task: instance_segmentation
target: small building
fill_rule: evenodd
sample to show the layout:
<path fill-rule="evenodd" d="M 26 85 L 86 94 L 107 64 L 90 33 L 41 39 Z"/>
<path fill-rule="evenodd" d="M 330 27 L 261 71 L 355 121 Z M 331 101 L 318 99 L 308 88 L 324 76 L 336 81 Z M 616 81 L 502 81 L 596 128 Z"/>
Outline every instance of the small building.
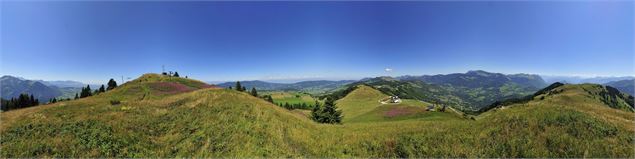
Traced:
<path fill-rule="evenodd" d="M 426 110 L 427 111 L 435 111 L 435 110 L 434 107 L 435 109 L 434 105 L 429 105 Z"/>
<path fill-rule="evenodd" d="M 390 102 L 393 103 L 400 103 L 401 101 L 401 99 L 397 96 L 391 96 L 390 98 Z"/>

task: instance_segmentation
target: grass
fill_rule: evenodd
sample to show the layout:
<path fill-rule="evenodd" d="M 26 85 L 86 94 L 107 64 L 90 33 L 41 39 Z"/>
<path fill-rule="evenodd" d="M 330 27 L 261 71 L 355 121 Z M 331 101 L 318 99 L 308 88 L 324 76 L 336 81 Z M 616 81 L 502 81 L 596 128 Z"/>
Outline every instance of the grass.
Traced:
<path fill-rule="evenodd" d="M 426 111 L 426 108 L 433 104 L 426 102 L 408 99 L 403 99 L 401 103 L 390 103 L 384 104 L 380 103 L 380 100 L 387 99 L 388 95 L 384 94 L 379 91 L 367 86 L 361 85 L 360 86 L 343 98 L 337 101 L 336 103 L 343 112 L 343 120 L 345 123 L 364 122 L 373 122 L 390 121 L 414 119 L 423 120 L 448 120 L 461 119 L 461 117 L 449 110 L 445 112 L 436 112 Z"/>
<path fill-rule="evenodd" d="M 304 103 L 308 105 L 315 105 L 315 101 L 320 101 L 318 102 L 322 103 L 322 101 L 318 99 L 311 96 L 310 94 L 298 92 L 291 92 L 285 91 L 287 92 L 279 91 L 276 91 L 272 92 L 267 92 L 263 94 L 270 95 L 271 95 L 274 102 L 274 103 L 281 104 L 287 103 L 292 104 L 300 104 Z"/>
<path fill-rule="evenodd" d="M 382 120 L 378 122 L 353 122 L 347 117 L 362 117 L 369 113 L 391 107 L 386 105 L 376 105 L 377 101 L 354 101 L 384 96 L 362 86 L 337 103 L 344 111 L 346 123 L 339 125 L 317 124 L 306 118 L 306 111 L 287 110 L 245 93 L 226 89 L 204 88 L 176 94 L 163 94 L 147 88 L 148 84 L 166 80 L 154 77 L 150 80 L 142 77 L 138 82 L 130 82 L 112 91 L 88 98 L 5 112 L 0 113 L 0 157 L 596 157 L 605 158 L 612 157 L 635 158 L 634 124 L 633 113 L 605 106 L 602 102 L 590 97 L 575 85 L 561 93 L 525 103 L 489 112 L 475 120 L 464 120 L 450 113 L 432 112 L 404 120 Z M 405 101 L 400 107 L 417 107 L 416 101 Z M 111 98 L 121 98 L 121 104 L 110 105 Z"/>

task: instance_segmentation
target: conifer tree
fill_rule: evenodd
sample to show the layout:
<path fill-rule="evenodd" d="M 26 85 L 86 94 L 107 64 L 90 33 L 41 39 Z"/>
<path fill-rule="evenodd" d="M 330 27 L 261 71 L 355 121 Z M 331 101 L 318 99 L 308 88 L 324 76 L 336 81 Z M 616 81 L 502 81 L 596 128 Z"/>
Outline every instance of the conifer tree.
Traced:
<path fill-rule="evenodd" d="M 178 73 L 178 72 L 175 71 L 174 75 L 172 76 L 176 77 L 180 77 Z"/>
<path fill-rule="evenodd" d="M 246 87 L 244 85 L 241 89 L 241 91 L 245 92 L 246 91 Z"/>
<path fill-rule="evenodd" d="M 267 101 L 271 103 L 274 103 L 273 99 L 272 99 L 271 95 L 267 95 L 266 98 Z"/>
<path fill-rule="evenodd" d="M 317 122 L 320 122 L 322 119 L 322 115 L 320 114 L 321 112 L 321 108 L 318 102 L 316 100 L 316 103 L 314 107 L 312 108 L 311 115 L 311 119 Z"/>
<path fill-rule="evenodd" d="M 243 88 L 240 83 L 240 81 L 237 81 L 235 85 L 235 89 L 238 91 L 243 91 L 241 89 Z"/>
<path fill-rule="evenodd" d="M 341 117 L 342 119 L 341 112 L 342 111 L 338 111 L 336 106 L 331 98 L 327 98 L 327 99 L 324 105 L 324 109 L 322 111 L 322 115 L 325 115 L 325 117 L 323 121 L 323 123 L 331 123 L 329 124 L 341 123 Z"/>
<path fill-rule="evenodd" d="M 79 99 L 78 93 L 76 93 L 74 99 Z"/>
<path fill-rule="evenodd" d="M 287 109 L 290 109 L 291 107 L 288 102 L 285 102 L 284 106 L 283 107 Z"/>
<path fill-rule="evenodd" d="M 37 102 L 33 95 L 31 93 L 29 102 L 28 106 L 32 106 L 37 105 Z"/>
<path fill-rule="evenodd" d="M 327 98 L 323 107 L 320 107 L 318 102 L 316 100 L 316 106 L 312 109 L 311 118 L 315 121 L 321 123 L 327 123 L 332 124 L 341 123 L 342 115 L 341 116 L 341 111 L 338 111 L 333 99 L 331 98 Z"/>
<path fill-rule="evenodd" d="M 256 87 L 252 87 L 251 92 L 250 92 L 252 96 L 257 97 L 258 97 L 258 94 L 256 89 L 254 88 Z"/>
<path fill-rule="evenodd" d="M 100 93 L 102 93 L 106 91 L 104 86 L 103 83 L 99 89 L 98 89 Z"/>
<path fill-rule="evenodd" d="M 90 85 L 87 85 L 87 87 L 81 89 L 83 90 L 80 92 L 80 98 L 89 97 L 87 96 L 92 96 L 92 91 L 91 93 Z"/>
<path fill-rule="evenodd" d="M 111 78 L 108 82 L 107 85 L 108 85 L 107 90 L 111 90 L 117 87 L 117 84 L 115 80 Z"/>

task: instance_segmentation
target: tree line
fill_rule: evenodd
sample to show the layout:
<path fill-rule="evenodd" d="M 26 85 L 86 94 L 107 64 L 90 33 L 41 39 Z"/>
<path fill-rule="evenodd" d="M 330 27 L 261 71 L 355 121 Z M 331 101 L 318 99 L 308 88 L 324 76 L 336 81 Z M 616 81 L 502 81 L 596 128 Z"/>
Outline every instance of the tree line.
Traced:
<path fill-rule="evenodd" d="M 290 110 L 297 109 L 301 109 L 310 110 L 314 107 L 319 106 L 319 102 L 317 101 L 316 100 L 314 105 L 312 105 L 304 103 L 295 103 L 289 104 L 288 102 L 282 103 L 275 103 L 279 106 Z"/>
<path fill-rule="evenodd" d="M 0 110 L 5 111 L 35 106 L 39 105 L 41 102 L 32 95 L 26 94 L 20 94 L 18 97 L 12 98 L 8 100 L 4 99 L 0 99 Z M 108 91 L 113 89 L 117 87 L 117 84 L 115 80 L 111 78 L 108 82 L 106 87 L 103 85 L 99 88 L 92 91 L 89 85 L 82 87 L 80 92 L 75 94 L 74 99 L 78 99 L 87 97 Z M 55 103 L 62 101 L 68 101 L 72 99 L 68 98 L 63 98 L 59 99 L 55 98 L 52 98 L 47 102 L 48 104 Z"/>
<path fill-rule="evenodd" d="M 33 94 L 29 95 L 30 94 L 21 94 L 16 98 L 12 98 L 8 100 L 2 99 L 0 99 L 1 107 L 0 105 L 2 111 L 5 111 L 17 109 L 30 107 L 39 105 L 39 100 L 35 98 L 34 98 Z"/>
<path fill-rule="evenodd" d="M 115 80 L 111 78 L 108 82 L 107 85 L 108 85 L 106 89 L 103 83 L 100 88 L 96 89 L 93 91 L 91 90 L 90 85 L 87 85 L 87 87 L 83 87 L 78 95 L 77 92 L 74 99 L 78 99 L 87 97 L 108 91 L 113 89 L 117 87 L 117 84 Z"/>

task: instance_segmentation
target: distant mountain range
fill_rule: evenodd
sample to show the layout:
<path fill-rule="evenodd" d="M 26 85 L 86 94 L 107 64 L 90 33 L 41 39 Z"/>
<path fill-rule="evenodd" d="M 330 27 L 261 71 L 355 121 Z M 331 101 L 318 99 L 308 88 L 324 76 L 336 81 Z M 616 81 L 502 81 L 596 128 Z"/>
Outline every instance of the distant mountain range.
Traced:
<path fill-rule="evenodd" d="M 480 70 L 475 70 L 464 73 L 412 76 L 386 77 L 366 78 L 358 81 L 354 80 L 343 80 L 335 81 L 325 80 L 305 81 L 293 83 L 279 83 L 260 81 L 241 81 L 241 85 L 249 89 L 253 87 L 259 90 L 284 91 L 302 91 L 314 94 L 322 94 L 344 89 L 351 84 L 368 84 L 387 93 L 411 98 L 443 103 L 444 102 L 463 106 L 464 110 L 477 110 L 493 102 L 511 98 L 521 97 L 532 93 L 555 81 L 566 83 L 591 83 L 602 84 L 614 87 L 623 92 L 635 95 L 634 77 L 600 77 L 588 78 L 565 76 L 543 76 L 531 74 L 509 74 L 493 73 Z M 6 99 L 17 96 L 21 93 L 34 94 L 41 101 L 46 101 L 53 97 L 71 98 L 86 84 L 72 80 L 58 81 L 28 80 L 23 78 L 10 76 L 3 76 L 0 82 L 2 86 L 2 98 Z M 235 86 L 235 82 L 224 82 L 216 85 L 226 88 Z M 92 90 L 100 85 L 91 85 Z"/>
<path fill-rule="evenodd" d="M 66 87 L 70 87 L 79 88 L 84 87 L 87 85 L 81 82 L 68 80 L 62 81 L 52 81 L 36 80 L 48 86 L 53 86 L 62 88 Z M 92 88 L 95 85 L 91 85 Z"/>
<path fill-rule="evenodd" d="M 541 75 L 542 78 L 548 83 L 553 83 L 557 82 L 574 84 L 589 83 L 600 84 L 604 84 L 610 82 L 624 80 L 628 80 L 635 79 L 635 77 L 631 76 L 611 77 L 589 77 L 569 76 L 559 76 Z"/>
<path fill-rule="evenodd" d="M 35 98 L 39 99 L 40 102 L 45 102 L 52 98 L 73 98 L 75 94 L 81 90 L 81 87 L 85 87 L 87 85 L 80 82 L 67 80 L 65 81 L 55 81 L 33 80 L 24 79 L 24 78 L 5 75 L 0 78 L 1 93 L 1 97 L 5 99 L 9 99 L 18 96 L 23 93 L 29 94 L 33 94 Z M 98 85 L 91 85 L 92 89 L 98 88 Z"/>
<path fill-rule="evenodd" d="M 635 79 L 628 79 L 630 80 L 626 80 L 614 81 L 603 84 L 605 85 L 613 87 L 625 93 L 627 93 L 631 95 L 635 95 Z"/>
<path fill-rule="evenodd" d="M 339 88 L 341 86 L 355 82 L 354 80 L 345 80 L 333 81 L 325 80 L 309 81 L 305 81 L 293 83 L 276 83 L 254 80 L 256 81 L 240 81 L 242 86 L 246 87 L 248 89 L 254 87 L 259 90 L 279 90 L 286 91 L 284 90 L 295 91 L 303 91 L 311 93 L 320 93 Z M 236 82 L 226 82 L 224 83 L 217 84 L 217 86 L 225 88 L 231 87 L 235 86 Z"/>
<path fill-rule="evenodd" d="M 42 83 L 43 82 L 22 79 L 10 76 L 3 76 L 0 78 L 1 98 L 8 99 L 19 96 L 19 95 L 24 93 L 31 94 L 42 102 L 48 101 L 49 99 L 57 97 L 62 95 L 62 92 L 56 87 L 50 87 Z"/>

